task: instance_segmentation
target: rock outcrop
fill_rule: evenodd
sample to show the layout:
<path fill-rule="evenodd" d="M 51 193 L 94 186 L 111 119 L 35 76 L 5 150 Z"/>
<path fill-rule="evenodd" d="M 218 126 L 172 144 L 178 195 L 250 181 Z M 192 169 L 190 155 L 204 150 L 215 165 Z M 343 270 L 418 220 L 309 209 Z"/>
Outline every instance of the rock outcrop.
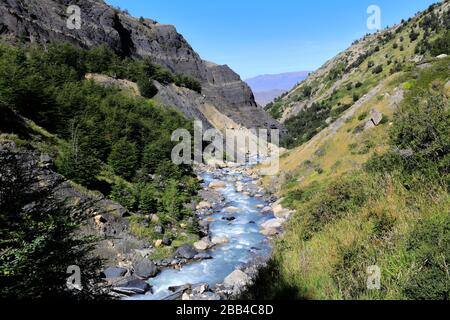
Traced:
<path fill-rule="evenodd" d="M 10 41 L 27 41 L 33 43 L 48 43 L 54 41 L 64 41 L 85 48 L 107 45 L 119 55 L 134 58 L 150 57 L 154 62 L 167 68 L 176 74 L 188 75 L 200 81 L 202 85 L 202 94 L 170 86 L 159 86 L 160 93 L 158 97 L 162 102 L 175 106 L 188 117 L 201 120 L 207 126 L 211 126 L 209 121 L 200 108 L 211 106 L 245 128 L 278 128 L 279 124 L 269 116 L 256 104 L 252 91 L 240 78 L 236 73 L 227 66 L 204 61 L 200 57 L 172 25 L 161 24 L 149 19 L 131 17 L 128 13 L 112 7 L 99 0 L 3 0 L 0 4 L 0 38 Z M 77 5 L 81 10 L 81 29 L 68 29 L 67 22 L 70 16 L 67 12 L 67 8 L 72 5 Z"/>
<path fill-rule="evenodd" d="M 103 276 L 107 278 L 126 273 L 123 267 L 127 267 L 136 256 L 136 248 L 148 248 L 149 244 L 133 236 L 129 230 L 129 222 L 124 218 L 131 214 L 119 204 L 107 199 L 100 194 L 87 193 L 55 172 L 53 162 L 48 155 L 17 146 L 13 141 L 0 141 L 0 160 L 5 161 L 14 158 L 17 163 L 35 183 L 32 187 L 36 190 L 28 190 L 51 195 L 53 201 L 64 203 L 70 208 L 85 211 L 88 215 L 87 220 L 80 228 L 79 233 L 86 235 L 94 235 L 100 239 L 96 244 L 94 254 L 102 258 L 106 266 L 119 266 L 123 268 L 104 269 Z"/>

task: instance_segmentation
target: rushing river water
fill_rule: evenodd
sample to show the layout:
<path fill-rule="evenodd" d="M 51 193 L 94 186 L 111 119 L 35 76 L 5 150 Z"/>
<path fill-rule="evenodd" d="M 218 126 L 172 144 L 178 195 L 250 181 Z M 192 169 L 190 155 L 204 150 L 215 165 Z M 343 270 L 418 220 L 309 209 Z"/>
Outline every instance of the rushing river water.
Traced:
<path fill-rule="evenodd" d="M 210 216 L 215 219 L 209 226 L 209 237 L 224 236 L 230 240 L 227 244 L 219 245 L 206 252 L 211 255 L 212 259 L 196 262 L 183 266 L 180 270 L 170 269 L 165 269 L 155 277 L 148 280 L 154 292 L 143 295 L 132 296 L 132 300 L 149 300 L 162 299 L 171 294 L 167 287 L 187 284 L 208 283 L 211 287 L 223 282 L 224 278 L 237 268 L 250 262 L 258 256 L 266 256 L 270 254 L 271 248 L 267 238 L 260 233 L 260 225 L 266 221 L 273 218 L 272 214 L 263 214 L 257 205 L 267 205 L 262 198 L 257 198 L 245 195 L 236 191 L 234 179 L 238 179 L 245 183 L 252 183 L 251 179 L 232 169 L 224 169 L 216 171 L 215 176 L 220 175 L 220 180 L 226 182 L 226 188 L 216 190 L 226 198 L 225 202 L 230 206 L 238 207 L 240 211 L 232 214 L 236 219 L 231 222 L 221 219 L 231 214 L 222 209 Z M 206 187 L 213 179 L 212 173 L 203 173 L 202 177 Z"/>

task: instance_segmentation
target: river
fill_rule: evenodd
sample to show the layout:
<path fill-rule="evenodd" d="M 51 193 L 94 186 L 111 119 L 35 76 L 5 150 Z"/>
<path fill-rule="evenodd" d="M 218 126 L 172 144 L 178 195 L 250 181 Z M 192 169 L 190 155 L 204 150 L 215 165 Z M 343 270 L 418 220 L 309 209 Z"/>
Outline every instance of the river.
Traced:
<path fill-rule="evenodd" d="M 239 211 L 232 214 L 235 220 L 228 221 L 221 218 L 230 216 L 225 207 L 215 209 L 213 214 L 209 216 L 209 237 L 225 237 L 229 239 L 228 243 L 216 246 L 206 252 L 212 259 L 194 262 L 184 266 L 179 270 L 173 269 L 166 269 L 162 271 L 155 277 L 147 280 L 152 287 L 152 292 L 144 295 L 137 295 L 129 298 L 135 300 L 154 300 L 163 299 L 171 294 L 168 288 L 172 286 L 178 286 L 188 284 L 207 283 L 212 287 L 223 281 L 233 271 L 251 262 L 259 256 L 268 257 L 271 252 L 269 239 L 260 232 L 261 224 L 266 221 L 274 218 L 272 213 L 263 213 L 261 208 L 268 205 L 262 196 L 257 197 L 236 191 L 236 181 L 240 181 L 245 185 L 254 186 L 256 180 L 244 175 L 239 168 L 226 168 L 224 169 L 217 169 L 213 172 L 202 172 L 200 175 L 203 180 L 203 187 L 207 188 L 210 182 L 214 180 L 220 180 L 226 183 L 225 188 L 216 189 L 225 199 L 226 207 L 231 206 L 239 208 Z"/>

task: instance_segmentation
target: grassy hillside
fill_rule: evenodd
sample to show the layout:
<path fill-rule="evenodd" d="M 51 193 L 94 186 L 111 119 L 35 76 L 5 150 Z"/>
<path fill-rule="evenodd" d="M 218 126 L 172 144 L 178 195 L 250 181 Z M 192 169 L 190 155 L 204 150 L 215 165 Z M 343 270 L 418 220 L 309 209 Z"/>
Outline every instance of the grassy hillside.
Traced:
<path fill-rule="evenodd" d="M 407 63 L 405 68 L 379 75 L 366 71 L 364 79 L 356 69 L 346 77 L 346 82 L 365 81 L 359 88 L 337 90 L 341 103 L 348 103 L 354 90 L 363 90 L 368 94 L 335 116 L 338 121 L 331 121 L 324 130 L 320 124 L 309 137 L 309 128 L 299 128 L 300 146 L 288 151 L 281 159 L 281 172 L 277 180 L 281 185 L 280 194 L 284 199 L 284 205 L 296 211 L 286 225 L 285 234 L 275 241 L 274 253 L 268 267 L 260 273 L 260 278 L 248 293 L 249 298 L 327 299 L 450 299 L 449 263 L 450 259 L 450 85 L 449 78 L 450 58 L 431 58 L 431 53 L 425 64 Z M 377 265 L 381 270 L 381 290 L 367 290 L 367 267 Z M 422 22 L 430 11 L 406 22 L 401 32 L 410 32 L 407 27 Z M 373 54 L 369 57 L 377 64 L 388 64 L 382 55 Z M 372 125 L 373 109 L 382 114 L 379 125 Z M 283 99 L 288 99 L 297 93 L 306 84 L 302 84 Z M 433 9 L 438 11 L 447 6 L 449 2 Z M 415 50 L 404 35 L 412 53 Z M 441 35 L 435 34 L 427 38 L 431 40 Z M 380 52 L 389 49 L 380 46 Z M 315 124 L 309 120 L 306 125 Z M 268 179 L 265 184 L 274 183 Z"/>
<path fill-rule="evenodd" d="M 291 91 L 266 108 L 274 117 L 283 121 L 290 133 L 283 143 L 287 147 L 293 147 L 301 145 L 341 116 L 351 106 L 378 85 L 378 83 L 390 75 L 409 70 L 416 65 L 425 63 L 430 59 L 441 54 L 450 54 L 449 41 L 450 2 L 448 0 L 432 6 L 426 11 L 418 14 L 414 17 L 395 26 L 367 36 L 360 40 L 354 42 L 352 46 L 329 61 Z"/>

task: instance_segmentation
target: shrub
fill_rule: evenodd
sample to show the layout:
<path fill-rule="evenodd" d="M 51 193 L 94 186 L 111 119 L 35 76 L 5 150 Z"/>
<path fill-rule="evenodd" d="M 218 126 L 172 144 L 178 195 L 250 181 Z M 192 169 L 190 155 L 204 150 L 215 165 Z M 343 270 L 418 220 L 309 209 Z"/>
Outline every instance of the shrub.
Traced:
<path fill-rule="evenodd" d="M 441 54 L 450 54 L 450 31 L 447 31 L 444 35 L 436 39 L 431 45 L 431 54 L 435 56 L 437 56 Z"/>
<path fill-rule="evenodd" d="M 108 163 L 116 174 L 126 179 L 133 177 L 137 168 L 137 156 L 136 145 L 130 142 L 125 138 L 123 138 L 114 144 L 112 148 L 111 153 L 108 158 Z"/>
<path fill-rule="evenodd" d="M 322 226 L 342 217 L 349 212 L 352 212 L 363 206 L 372 195 L 369 184 L 364 176 L 357 175 L 355 176 L 345 176 L 340 181 L 336 181 L 330 184 L 323 192 L 317 193 L 314 197 L 303 210 L 310 213 L 311 215 L 309 222 L 309 229 L 316 232 L 322 228 Z"/>
<path fill-rule="evenodd" d="M 383 68 L 382 65 L 379 65 L 375 67 L 372 72 L 374 73 L 372 74 L 381 74 L 379 73 L 383 72 Z"/>
<path fill-rule="evenodd" d="M 367 118 L 368 114 L 368 112 L 364 112 L 358 116 L 358 120 L 361 121 Z"/>
<path fill-rule="evenodd" d="M 403 286 L 403 291 L 406 297 L 413 300 L 450 300 L 450 285 L 448 260 L 450 260 L 450 215 L 445 214 L 430 221 L 425 220 L 421 221 L 409 236 L 408 246 L 408 250 L 413 252 L 416 257 L 416 265 L 415 272 Z"/>
<path fill-rule="evenodd" d="M 391 132 L 391 143 L 401 149 L 411 149 L 415 155 L 416 166 L 423 161 L 440 163 L 450 151 L 450 110 L 444 97 L 428 92 L 430 93 L 423 93 L 406 105 L 404 105 L 396 117 L 396 123 Z M 441 163 L 442 167 L 442 173 L 448 173 L 450 168 L 448 163 Z"/>
<path fill-rule="evenodd" d="M 420 34 L 419 33 L 414 31 L 415 30 L 412 30 L 409 35 L 409 37 L 412 43 L 413 42 L 418 38 Z"/>
<path fill-rule="evenodd" d="M 158 199 L 160 195 L 155 185 L 151 184 L 152 183 L 148 183 L 143 186 L 142 186 L 140 190 L 139 205 L 139 209 L 146 212 L 147 213 L 153 213 L 157 212 L 158 206 Z"/>
<path fill-rule="evenodd" d="M 138 205 L 138 196 L 136 190 L 131 186 L 121 182 L 114 184 L 111 192 L 109 196 L 110 199 L 119 203 L 129 210 L 132 211 L 136 210 Z"/>
<path fill-rule="evenodd" d="M 140 94 L 144 97 L 150 99 L 154 97 L 158 92 L 158 90 L 151 80 L 146 78 L 141 78 L 137 83 L 139 88 Z"/>

